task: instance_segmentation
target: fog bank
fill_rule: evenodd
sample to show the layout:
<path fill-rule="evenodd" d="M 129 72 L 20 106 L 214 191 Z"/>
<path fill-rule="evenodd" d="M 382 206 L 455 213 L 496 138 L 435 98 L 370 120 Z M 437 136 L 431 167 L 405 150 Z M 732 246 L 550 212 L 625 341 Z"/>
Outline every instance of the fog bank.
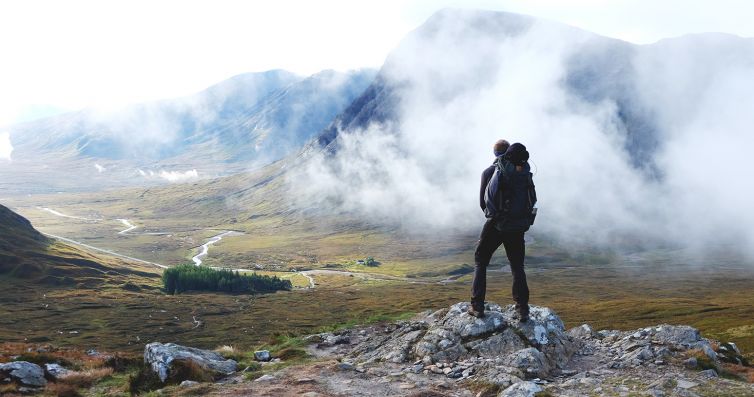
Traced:
<path fill-rule="evenodd" d="M 480 174 L 493 160 L 491 145 L 500 138 L 525 144 L 530 152 L 539 198 L 539 215 L 533 231 L 569 244 L 668 243 L 699 247 L 709 243 L 725 242 L 754 247 L 754 187 L 748 174 L 754 163 L 748 152 L 754 141 L 754 45 L 753 40 L 718 34 L 687 36 L 642 47 L 604 38 L 555 23 L 538 21 L 510 14 L 462 12 L 439 14 L 405 39 L 389 58 L 380 75 L 400 94 L 399 111 L 393 121 L 339 132 L 335 154 L 316 154 L 307 169 L 303 199 L 310 205 L 353 212 L 369 220 L 425 231 L 479 230 L 484 218 L 478 203 Z"/>

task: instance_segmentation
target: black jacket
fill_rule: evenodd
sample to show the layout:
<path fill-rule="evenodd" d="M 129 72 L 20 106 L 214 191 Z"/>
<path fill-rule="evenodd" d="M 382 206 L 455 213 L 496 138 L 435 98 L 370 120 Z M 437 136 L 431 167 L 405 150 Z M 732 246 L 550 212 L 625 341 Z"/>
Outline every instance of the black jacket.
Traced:
<path fill-rule="evenodd" d="M 480 206 L 483 212 L 486 210 L 485 197 L 485 193 L 486 187 L 495 170 L 495 162 L 492 163 L 494 164 L 484 170 L 482 174 L 480 190 Z"/>

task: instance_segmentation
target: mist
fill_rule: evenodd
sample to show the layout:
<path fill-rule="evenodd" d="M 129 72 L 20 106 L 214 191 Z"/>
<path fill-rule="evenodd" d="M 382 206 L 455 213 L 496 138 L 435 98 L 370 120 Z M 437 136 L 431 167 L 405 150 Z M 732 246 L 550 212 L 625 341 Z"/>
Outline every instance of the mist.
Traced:
<path fill-rule="evenodd" d="M 754 189 L 749 173 L 754 163 L 749 149 L 754 142 L 754 41 L 727 35 L 688 36 L 641 47 L 605 38 L 559 24 L 511 14 L 456 11 L 439 13 L 405 39 L 389 57 L 380 75 L 400 96 L 394 120 L 339 132 L 335 150 L 314 155 L 304 175 L 308 180 L 301 199 L 311 206 L 349 211 L 373 222 L 400 225 L 410 230 L 443 232 L 480 230 L 484 217 L 478 203 L 481 171 L 493 162 L 492 144 L 498 139 L 524 143 L 530 152 L 539 201 L 539 215 L 531 232 L 568 244 L 613 247 L 620 243 L 667 244 L 700 249 L 723 242 L 754 254 Z M 585 63 L 594 62 L 601 79 L 582 78 L 581 89 L 569 83 Z M 601 71 L 599 62 L 615 63 L 624 56 L 627 64 Z M 613 88 L 617 95 L 601 95 L 602 86 Z M 602 54 L 591 60 L 589 53 Z"/>
<path fill-rule="evenodd" d="M 10 133 L 0 133 L 0 160 L 11 160 L 11 155 L 13 151 L 13 147 L 10 140 Z"/>

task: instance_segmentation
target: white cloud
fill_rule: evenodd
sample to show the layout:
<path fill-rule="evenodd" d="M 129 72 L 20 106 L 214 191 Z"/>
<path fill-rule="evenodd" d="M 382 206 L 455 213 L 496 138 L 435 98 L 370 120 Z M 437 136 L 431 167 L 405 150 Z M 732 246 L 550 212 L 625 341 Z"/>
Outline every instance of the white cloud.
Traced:
<path fill-rule="evenodd" d="M 628 66 L 635 71 L 630 84 L 636 84 L 638 94 L 630 99 L 632 110 L 642 106 L 652 109 L 658 143 L 654 157 L 663 177 L 657 180 L 636 168 L 625 146 L 626 133 L 613 100 L 588 101 L 573 93 L 564 82 L 573 54 L 589 53 L 589 37 L 545 23 L 535 24 L 527 33 L 512 37 L 489 36 L 474 31 L 455 13 L 451 13 L 438 34 L 415 35 L 405 40 L 384 71 L 388 79 L 399 82 L 401 97 L 397 124 L 370 126 L 367 130 L 341 134 L 337 153 L 315 157 L 303 180 L 291 179 L 297 196 L 306 207 L 344 209 L 375 223 L 397 223 L 411 230 L 444 232 L 477 230 L 484 218 L 477 204 L 481 171 L 493 161 L 491 144 L 501 138 L 526 144 L 536 165 L 540 215 L 533 230 L 569 243 L 603 244 L 608 246 L 631 235 L 631 241 L 674 242 L 685 246 L 724 242 L 747 249 L 754 244 L 754 187 L 748 174 L 754 165 L 748 152 L 754 143 L 749 127 L 754 124 L 754 55 L 749 44 L 721 35 L 708 35 L 708 41 L 688 38 L 669 48 L 661 43 L 643 51 Z"/>
<path fill-rule="evenodd" d="M 106 171 L 106 169 L 105 167 L 100 165 L 100 164 L 95 163 L 94 166 L 97 169 L 98 173 L 102 173 L 102 172 Z"/>
<path fill-rule="evenodd" d="M 11 156 L 13 149 L 10 139 L 10 134 L 6 132 L 4 133 L 0 133 L 0 160 L 11 160 Z"/>
<path fill-rule="evenodd" d="M 176 183 L 185 182 L 199 177 L 198 173 L 195 169 L 183 172 L 177 171 L 166 171 L 162 170 L 156 175 L 172 183 Z"/>

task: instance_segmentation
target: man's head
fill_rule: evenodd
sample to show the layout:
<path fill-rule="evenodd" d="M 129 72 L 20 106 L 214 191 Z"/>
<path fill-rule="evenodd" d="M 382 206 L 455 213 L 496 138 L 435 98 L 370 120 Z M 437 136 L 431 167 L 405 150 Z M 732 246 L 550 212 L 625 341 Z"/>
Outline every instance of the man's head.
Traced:
<path fill-rule="evenodd" d="M 493 151 L 496 157 L 498 157 L 506 153 L 510 145 L 509 142 L 503 139 L 497 140 L 493 147 Z"/>

